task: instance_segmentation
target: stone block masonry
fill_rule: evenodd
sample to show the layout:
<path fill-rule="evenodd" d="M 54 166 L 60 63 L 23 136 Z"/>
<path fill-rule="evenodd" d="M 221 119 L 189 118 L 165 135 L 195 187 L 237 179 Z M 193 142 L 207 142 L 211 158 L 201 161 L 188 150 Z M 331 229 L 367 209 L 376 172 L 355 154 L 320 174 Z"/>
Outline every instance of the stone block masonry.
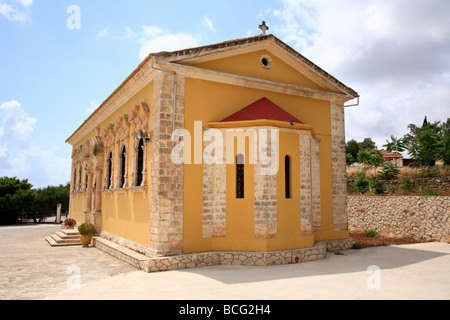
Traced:
<path fill-rule="evenodd" d="M 204 238 L 213 237 L 226 237 L 226 144 L 224 144 L 224 151 L 222 157 L 222 163 L 217 163 L 208 157 L 213 156 L 206 153 L 205 162 L 203 166 L 203 194 L 202 235 Z M 222 134 L 224 135 L 225 130 L 221 130 Z M 203 128 L 204 131 L 209 128 Z"/>
<path fill-rule="evenodd" d="M 300 135 L 300 188 L 301 210 L 300 208 L 301 216 L 301 232 L 302 236 L 312 236 L 311 205 L 311 136 L 309 132 L 303 131 Z"/>
<path fill-rule="evenodd" d="M 219 265 L 268 266 L 307 262 L 316 260 L 325 259 L 327 252 L 334 252 L 347 250 L 352 248 L 356 242 L 354 239 L 330 240 L 317 242 L 314 247 L 267 252 L 243 252 L 217 251 L 169 256 L 159 256 L 155 255 L 147 248 L 116 236 L 103 232 L 100 237 L 95 237 L 93 242 L 94 246 L 110 255 L 122 260 L 146 272 L 156 272 Z"/>
<path fill-rule="evenodd" d="M 332 179 L 333 201 L 333 212 L 334 230 L 339 231 L 348 229 L 347 208 L 347 204 L 346 199 L 347 195 L 346 176 L 346 160 L 345 137 L 345 129 L 344 106 L 332 103 L 331 104 L 330 112 L 331 114 L 331 138 L 332 160 Z"/>
<path fill-rule="evenodd" d="M 351 239 L 337 240 L 317 242 L 315 246 L 311 248 L 305 248 L 293 250 L 288 250 L 268 252 L 211 252 L 190 254 L 168 257 L 157 257 L 142 263 L 141 268 L 146 272 L 155 272 L 219 265 L 265 266 L 291 264 L 325 259 L 327 251 L 332 252 L 351 249 L 355 242 L 352 238 Z"/>
<path fill-rule="evenodd" d="M 263 166 L 259 160 L 258 162 L 254 164 L 254 218 L 255 238 L 276 238 L 277 234 L 277 175 L 265 175 L 261 174 Z M 275 144 L 276 142 L 266 138 L 268 137 L 261 134 L 259 144 L 263 146 L 267 146 L 267 155 L 269 158 L 276 149 Z"/>
<path fill-rule="evenodd" d="M 174 110 L 174 75 L 160 71 L 154 82 L 154 94 L 152 118 L 152 128 L 153 142 L 151 146 L 151 165 L 150 202 L 150 238 L 149 244 L 155 255 L 173 255 L 182 253 L 183 233 L 183 165 L 174 164 L 171 160 L 172 142 L 171 136 L 173 131 L 171 118 L 175 112 L 175 129 L 184 129 L 184 78 L 177 76 L 177 90 L 176 105 Z"/>
<path fill-rule="evenodd" d="M 349 230 L 361 232 L 370 229 L 378 230 L 383 235 L 391 237 L 400 237 L 411 236 L 417 239 L 430 240 L 435 240 L 446 243 L 450 243 L 450 196 L 435 197 L 413 196 L 348 196 Z"/>

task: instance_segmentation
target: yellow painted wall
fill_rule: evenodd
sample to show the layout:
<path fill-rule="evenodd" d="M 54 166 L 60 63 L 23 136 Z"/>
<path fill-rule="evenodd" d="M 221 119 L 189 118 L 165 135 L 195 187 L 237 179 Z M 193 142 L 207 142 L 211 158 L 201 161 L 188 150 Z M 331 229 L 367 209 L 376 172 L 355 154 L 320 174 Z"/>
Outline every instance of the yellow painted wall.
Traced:
<path fill-rule="evenodd" d="M 102 191 L 102 230 L 114 235 L 118 236 L 143 245 L 148 245 L 149 240 L 150 200 L 150 190 L 148 185 L 145 190 L 141 188 L 120 190 L 114 190 Z M 150 109 L 147 131 L 151 131 L 151 106 L 153 102 L 153 81 L 140 91 L 123 106 L 106 119 L 99 125 L 101 135 L 104 130 L 110 123 L 114 123 L 118 118 L 124 114 L 128 114 L 137 105 L 142 101 L 146 102 Z M 71 195 L 71 216 L 75 218 L 78 222 L 84 222 L 84 214 L 83 212 L 86 207 L 85 192 L 82 197 L 76 193 Z M 133 168 L 134 136 L 131 135 L 133 127 L 131 127 L 128 142 L 128 157 L 127 161 L 128 181 L 132 179 L 131 175 Z M 118 170 L 117 160 L 120 146 L 115 143 L 113 153 L 114 169 L 112 174 L 114 186 Z M 147 163 L 147 185 L 150 181 L 151 161 L 151 149 L 148 144 L 146 157 Z M 95 131 L 92 131 L 81 141 L 73 147 L 77 148 L 91 138 L 95 136 Z M 142 115 L 143 110 L 139 110 L 139 115 Z"/>
<path fill-rule="evenodd" d="M 240 55 L 203 62 L 195 64 L 195 67 L 222 72 L 235 74 L 249 77 L 302 86 L 309 88 L 322 90 L 323 88 L 312 81 L 303 75 L 300 74 L 293 68 L 274 55 L 265 50 L 260 50 L 254 52 L 242 54 Z M 261 67 L 260 58 L 263 54 L 268 54 L 272 59 L 272 67 L 268 69 Z"/>
<path fill-rule="evenodd" d="M 186 184 L 184 192 L 184 239 L 183 248 L 184 252 L 191 252 L 215 250 L 232 250 L 263 251 L 305 247 L 311 247 L 314 242 L 313 237 L 300 237 L 300 224 L 299 199 L 297 195 L 291 199 L 282 199 L 284 190 L 284 179 L 279 178 L 280 190 L 278 197 L 278 237 L 274 239 L 254 239 L 254 229 L 253 197 L 248 196 L 244 199 L 235 199 L 235 166 L 228 164 L 227 173 L 227 236 L 223 238 L 202 238 L 202 181 L 203 173 L 201 164 L 186 164 L 184 170 L 184 180 Z M 326 101 L 315 100 L 229 85 L 194 79 L 186 79 L 185 116 L 185 127 L 192 134 L 194 130 L 194 121 L 202 121 L 203 126 L 207 126 L 208 122 L 218 122 L 261 98 L 266 97 L 306 124 L 314 126 L 316 138 L 321 139 L 321 167 L 323 171 L 321 183 L 322 200 L 324 204 L 322 208 L 322 218 L 325 223 L 332 223 L 331 155 L 330 103 Z M 280 153 L 280 167 L 278 175 L 284 174 L 284 157 L 283 152 L 292 152 L 293 180 L 293 194 L 299 192 L 299 181 L 295 177 L 299 177 L 299 141 L 298 134 L 293 134 L 280 132 L 280 144 L 282 149 Z M 248 164 L 245 168 L 245 192 L 253 193 L 253 166 Z M 192 141 L 202 141 L 197 137 L 192 137 Z M 190 162 L 194 163 L 194 151 Z M 328 236 L 324 231 L 323 236 Z"/>
<path fill-rule="evenodd" d="M 70 217 L 78 222 L 84 222 L 84 210 L 86 207 L 86 194 L 84 191 L 83 193 L 79 193 L 71 194 L 70 199 Z"/>
<path fill-rule="evenodd" d="M 191 164 L 184 164 L 183 249 L 184 253 L 221 250 L 264 251 L 310 247 L 318 240 L 346 238 L 349 232 L 333 232 L 331 168 L 331 148 L 330 101 L 317 100 L 195 79 L 185 78 L 185 128 L 191 133 L 193 143 L 202 143 L 201 131 L 199 136 L 195 136 L 194 121 L 202 121 L 204 128 L 211 122 L 218 122 L 265 96 L 270 100 L 306 124 L 314 126 L 315 138 L 321 139 L 320 150 L 322 220 L 322 230 L 310 237 L 301 237 L 299 183 L 299 139 L 296 133 L 280 132 L 280 151 L 277 200 L 278 206 L 277 237 L 272 239 L 255 239 L 254 232 L 253 165 L 245 165 L 245 199 L 235 199 L 235 165 L 227 165 L 227 235 L 222 238 L 202 238 L 203 164 L 194 164 L 195 153 L 192 149 Z M 147 178 L 148 186 L 145 192 L 119 191 L 102 191 L 102 229 L 107 232 L 143 245 L 149 245 L 151 151 L 148 146 L 146 155 L 147 161 Z M 268 51 L 260 51 L 198 64 L 194 66 L 203 68 L 318 89 L 323 89 L 273 55 L 273 67 L 268 70 L 261 67 L 259 57 Z M 100 132 L 119 117 L 128 112 L 141 101 L 146 101 L 151 109 L 153 98 L 153 84 L 152 82 L 100 125 Z M 79 222 L 84 221 L 85 194 L 71 194 L 71 215 Z M 292 199 L 284 199 L 284 157 L 287 153 L 291 156 L 292 174 Z M 132 173 L 132 157 L 131 152 L 134 138 L 130 135 L 129 139 L 128 174 Z M 113 180 L 116 176 L 118 147 L 115 143 Z M 92 131 L 74 148 L 76 148 L 96 134 Z M 148 131 L 151 129 L 151 112 Z"/>

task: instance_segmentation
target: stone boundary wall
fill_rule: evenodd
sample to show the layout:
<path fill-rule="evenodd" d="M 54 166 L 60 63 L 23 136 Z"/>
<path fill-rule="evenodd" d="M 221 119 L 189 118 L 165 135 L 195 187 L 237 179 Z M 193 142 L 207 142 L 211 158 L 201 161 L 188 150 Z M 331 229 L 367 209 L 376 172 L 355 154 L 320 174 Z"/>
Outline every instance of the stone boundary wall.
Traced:
<path fill-rule="evenodd" d="M 446 243 L 450 243 L 450 196 L 436 196 L 432 197 L 416 196 L 348 196 L 347 201 L 348 205 L 349 225 L 349 230 L 361 232 L 370 229 L 375 229 L 385 236 L 396 237 L 412 236 L 416 239 L 431 240 L 435 240 Z"/>
<path fill-rule="evenodd" d="M 410 178 L 413 187 L 414 186 L 425 186 L 431 188 L 435 190 L 450 190 L 450 176 L 441 176 L 443 177 L 425 178 Z M 382 182 L 385 187 L 393 186 L 397 185 L 401 185 L 402 181 L 402 179 L 396 179 L 394 180 L 383 180 Z"/>

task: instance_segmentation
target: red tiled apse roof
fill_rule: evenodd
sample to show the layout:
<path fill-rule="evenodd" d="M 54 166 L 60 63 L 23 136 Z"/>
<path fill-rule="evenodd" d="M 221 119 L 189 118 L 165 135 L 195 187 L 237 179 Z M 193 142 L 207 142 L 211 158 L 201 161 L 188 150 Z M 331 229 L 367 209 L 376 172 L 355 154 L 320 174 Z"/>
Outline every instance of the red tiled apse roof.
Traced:
<path fill-rule="evenodd" d="M 275 120 L 279 121 L 290 122 L 295 121 L 300 124 L 304 124 L 302 122 L 268 99 L 264 97 L 237 112 L 221 121 L 222 122 L 242 121 L 261 120 Z"/>

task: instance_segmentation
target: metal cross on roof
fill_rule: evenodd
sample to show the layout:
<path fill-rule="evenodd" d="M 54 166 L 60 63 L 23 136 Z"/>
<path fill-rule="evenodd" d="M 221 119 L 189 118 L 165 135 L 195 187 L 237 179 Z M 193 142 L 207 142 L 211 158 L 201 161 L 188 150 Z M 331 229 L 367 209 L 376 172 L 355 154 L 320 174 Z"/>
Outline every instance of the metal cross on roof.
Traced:
<path fill-rule="evenodd" d="M 269 30 L 269 28 L 270 27 L 266 26 L 265 20 L 264 22 L 263 20 L 261 25 L 259 25 L 259 27 L 262 31 L 262 35 L 265 35 L 267 30 Z"/>

